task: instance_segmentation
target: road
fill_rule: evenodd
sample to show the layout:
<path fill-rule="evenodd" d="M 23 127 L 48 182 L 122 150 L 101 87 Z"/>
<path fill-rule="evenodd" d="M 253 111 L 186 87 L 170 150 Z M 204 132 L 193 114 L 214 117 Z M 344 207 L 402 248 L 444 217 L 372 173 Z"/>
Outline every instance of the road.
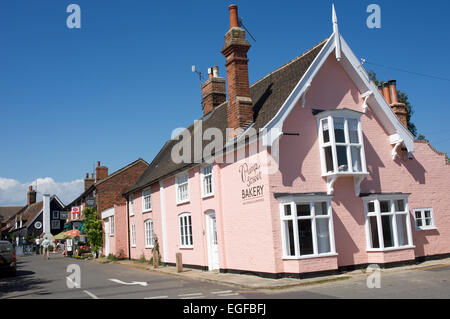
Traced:
<path fill-rule="evenodd" d="M 252 291 L 230 286 L 194 280 L 171 275 L 147 271 L 118 264 L 101 264 L 93 262 L 85 262 L 53 255 L 50 260 L 46 260 L 39 256 L 32 256 L 20 258 L 16 277 L 0 277 L 0 299 L 36 298 L 79 299 L 225 299 L 312 299 L 346 298 L 381 299 L 412 298 L 450 298 L 450 264 L 445 264 L 412 270 L 381 273 L 381 288 L 368 289 L 367 284 L 367 275 L 359 275 L 347 280 L 274 291 Z M 69 264 L 79 265 L 81 282 L 79 288 L 68 288 L 66 277 L 71 274 L 66 271 Z"/>

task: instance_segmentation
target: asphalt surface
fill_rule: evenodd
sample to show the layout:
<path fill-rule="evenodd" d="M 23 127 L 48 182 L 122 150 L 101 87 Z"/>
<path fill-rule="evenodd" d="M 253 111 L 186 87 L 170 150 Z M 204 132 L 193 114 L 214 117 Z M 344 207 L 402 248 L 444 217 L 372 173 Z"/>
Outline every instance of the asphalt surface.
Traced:
<path fill-rule="evenodd" d="M 346 280 L 280 290 L 263 290 L 253 291 L 231 286 L 206 282 L 138 269 L 118 264 L 103 264 L 81 261 L 54 255 L 50 260 L 46 260 L 40 256 L 32 256 L 19 258 L 17 277 L 0 276 L 0 299 L 40 298 L 65 299 L 206 299 L 305 299 L 354 298 L 358 299 L 437 298 L 450 298 L 450 265 L 444 264 L 412 270 L 381 273 L 380 282 L 380 288 L 368 289 L 367 284 L 367 275 L 358 275 Z M 78 265 L 80 270 L 80 288 L 68 288 L 66 276 L 71 276 L 72 272 L 67 272 L 67 267 L 72 264 Z"/>

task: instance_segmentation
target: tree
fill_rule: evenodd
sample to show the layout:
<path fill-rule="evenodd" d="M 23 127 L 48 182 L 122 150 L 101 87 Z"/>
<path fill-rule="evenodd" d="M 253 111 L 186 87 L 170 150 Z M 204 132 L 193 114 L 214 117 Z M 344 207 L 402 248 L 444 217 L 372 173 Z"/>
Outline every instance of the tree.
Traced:
<path fill-rule="evenodd" d="M 404 92 L 400 90 L 397 90 L 398 99 L 399 103 L 404 103 L 405 105 L 406 110 L 407 114 L 406 116 L 407 120 L 407 127 L 412 134 L 416 137 L 417 135 L 417 129 L 414 123 L 412 123 L 411 118 L 414 113 L 413 108 L 408 99 L 408 95 Z M 376 76 L 376 74 L 372 69 L 369 73 L 369 78 L 374 82 L 376 86 L 379 86 L 387 82 L 383 81 L 379 81 Z M 426 139 L 424 138 L 426 137 L 421 134 L 418 136 L 423 138 L 421 139 Z"/>
<path fill-rule="evenodd" d="M 98 258 L 98 253 L 100 249 L 103 245 L 103 236 L 102 221 L 98 217 L 97 210 L 94 208 L 88 208 L 83 211 L 85 217 L 84 224 L 84 232 L 86 233 L 87 239 L 91 246 L 91 250 Z"/>

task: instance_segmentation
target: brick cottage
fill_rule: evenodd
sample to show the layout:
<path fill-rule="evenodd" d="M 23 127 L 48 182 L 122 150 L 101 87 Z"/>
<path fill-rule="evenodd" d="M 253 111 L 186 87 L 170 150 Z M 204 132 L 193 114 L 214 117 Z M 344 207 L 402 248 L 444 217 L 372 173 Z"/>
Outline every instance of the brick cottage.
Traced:
<path fill-rule="evenodd" d="M 333 32 L 331 37 L 249 86 L 247 52 L 251 47 L 238 23 L 237 6 L 231 5 L 230 10 L 230 25 L 222 52 L 225 57 L 227 79 L 221 78 L 217 66 L 210 69 L 210 77 L 203 85 L 204 115 L 181 134 L 181 138 L 168 141 L 135 184 L 124 193 L 126 204 L 114 206 L 115 214 L 126 216 L 128 253 L 130 258 L 137 259 L 143 255 L 149 260 L 157 236 L 163 263 L 174 264 L 176 253 L 182 252 L 183 265 L 207 270 L 218 269 L 222 272 L 250 273 L 273 278 L 315 275 L 372 264 L 387 266 L 446 256 L 450 254 L 450 194 L 449 190 L 450 170 L 446 156 L 434 150 L 427 141 L 416 141 L 407 128 L 405 105 L 398 102 L 396 82 L 392 80 L 379 89 L 370 80 L 365 70 L 339 32 L 336 16 L 333 8 Z M 216 147 L 209 157 L 195 158 L 196 148 L 210 149 L 213 140 L 224 147 Z M 187 136 L 194 136 L 189 145 L 180 153 L 180 143 Z M 187 161 L 174 160 L 174 153 L 189 157 Z"/>

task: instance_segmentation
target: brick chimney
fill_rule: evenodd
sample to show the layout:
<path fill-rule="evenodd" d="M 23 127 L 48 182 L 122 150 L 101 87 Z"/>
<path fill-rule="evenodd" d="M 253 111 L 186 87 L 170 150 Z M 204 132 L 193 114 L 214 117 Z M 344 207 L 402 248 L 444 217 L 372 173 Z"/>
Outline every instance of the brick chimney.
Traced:
<path fill-rule="evenodd" d="M 395 80 L 390 80 L 387 84 L 389 92 L 390 99 L 390 103 L 389 103 L 391 108 L 405 127 L 408 127 L 407 122 L 407 118 L 406 105 L 403 103 L 399 103 L 397 89 Z"/>
<path fill-rule="evenodd" d="M 385 82 L 385 83 L 382 84 L 382 89 L 383 95 L 385 99 L 389 105 L 392 103 L 391 100 L 389 86 L 389 84 Z"/>
<path fill-rule="evenodd" d="M 218 68 L 219 67 L 215 66 L 207 70 L 209 74 L 209 79 L 202 85 L 203 103 L 203 114 L 206 115 L 213 110 L 213 109 L 226 101 L 226 80 L 218 75 Z"/>
<path fill-rule="evenodd" d="M 97 166 L 95 170 L 95 182 L 97 182 L 108 177 L 108 167 L 104 166 L 100 166 L 100 161 L 98 161 L 97 164 Z"/>
<path fill-rule="evenodd" d="M 228 128 L 235 129 L 243 129 L 253 122 L 253 103 L 250 97 L 250 93 L 248 73 L 248 62 L 247 53 L 251 46 L 245 37 L 245 31 L 239 27 L 238 18 L 238 10 L 236 5 L 229 5 L 230 21 L 230 28 L 225 36 L 225 43 L 222 52 L 226 59 L 228 95 L 228 107 L 227 112 Z M 239 132 L 235 132 L 231 138 L 235 137 Z"/>
<path fill-rule="evenodd" d="M 94 184 L 94 181 L 93 174 L 91 174 L 91 178 L 89 178 L 89 173 L 86 173 L 86 176 L 84 180 L 84 189 L 85 191 Z"/>
<path fill-rule="evenodd" d="M 32 186 L 29 186 L 29 191 L 27 193 L 27 205 L 29 206 L 35 203 L 36 203 L 36 193 L 35 189 L 34 191 Z"/>

